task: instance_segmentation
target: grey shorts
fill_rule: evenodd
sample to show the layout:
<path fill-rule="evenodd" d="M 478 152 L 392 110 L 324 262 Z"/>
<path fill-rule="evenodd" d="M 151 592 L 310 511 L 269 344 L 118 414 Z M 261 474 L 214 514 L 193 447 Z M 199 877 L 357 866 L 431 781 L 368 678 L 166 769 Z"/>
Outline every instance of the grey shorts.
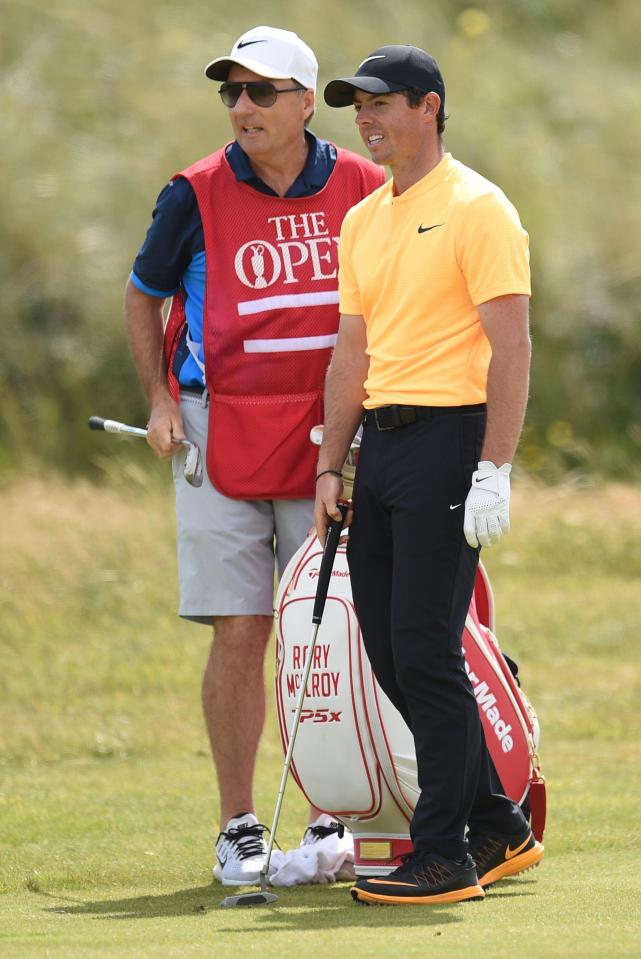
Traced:
<path fill-rule="evenodd" d="M 173 474 L 176 498 L 177 526 L 177 544 L 180 590 L 179 616 L 209 625 L 215 616 L 273 614 L 275 564 L 280 576 L 291 557 L 302 543 L 313 523 L 313 500 L 251 501 L 229 499 L 216 490 L 205 472 L 202 487 L 191 487 L 183 477 L 185 451 L 181 450 L 173 459 Z M 180 406 L 187 438 L 199 445 L 205 464 L 207 445 L 208 407 L 198 396 L 183 391 Z"/>

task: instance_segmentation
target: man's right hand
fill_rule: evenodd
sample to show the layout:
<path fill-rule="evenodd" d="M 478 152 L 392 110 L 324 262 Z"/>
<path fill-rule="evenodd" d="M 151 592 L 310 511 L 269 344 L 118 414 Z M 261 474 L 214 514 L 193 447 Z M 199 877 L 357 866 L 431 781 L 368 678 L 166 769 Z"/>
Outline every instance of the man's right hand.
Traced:
<path fill-rule="evenodd" d="M 316 489 L 316 497 L 314 515 L 316 532 L 320 542 L 324 546 L 330 519 L 341 520 L 341 513 L 337 506 L 337 502 L 343 490 L 343 482 L 341 478 L 331 473 L 326 473 L 317 480 Z M 351 503 L 344 524 L 344 528 L 350 525 L 353 517 Z"/>
<path fill-rule="evenodd" d="M 169 394 L 167 394 L 152 404 L 148 425 L 147 441 L 158 457 L 163 458 L 171 457 L 176 453 L 180 443 L 185 439 L 184 426 L 179 407 Z"/>

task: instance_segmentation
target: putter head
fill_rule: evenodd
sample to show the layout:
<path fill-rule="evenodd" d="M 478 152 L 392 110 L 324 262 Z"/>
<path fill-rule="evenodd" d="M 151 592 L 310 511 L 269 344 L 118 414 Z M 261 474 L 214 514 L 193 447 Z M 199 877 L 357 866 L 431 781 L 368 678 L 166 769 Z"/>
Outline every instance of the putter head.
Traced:
<path fill-rule="evenodd" d="M 267 891 L 267 871 L 268 864 L 266 864 L 265 869 L 260 872 L 260 891 L 226 897 L 220 904 L 221 907 L 226 908 L 240 906 L 250 906 L 267 904 L 278 901 L 278 896 Z"/>
<path fill-rule="evenodd" d="M 229 896 L 223 899 L 219 905 L 223 908 L 229 908 L 239 906 L 249 906 L 262 905 L 272 903 L 278 901 L 278 896 L 272 893 L 261 891 L 257 891 L 235 896 Z"/>
<path fill-rule="evenodd" d="M 195 487 L 202 487 L 203 477 L 203 469 L 201 452 L 199 447 L 195 444 L 189 443 L 183 471 L 185 480 L 191 485 Z"/>

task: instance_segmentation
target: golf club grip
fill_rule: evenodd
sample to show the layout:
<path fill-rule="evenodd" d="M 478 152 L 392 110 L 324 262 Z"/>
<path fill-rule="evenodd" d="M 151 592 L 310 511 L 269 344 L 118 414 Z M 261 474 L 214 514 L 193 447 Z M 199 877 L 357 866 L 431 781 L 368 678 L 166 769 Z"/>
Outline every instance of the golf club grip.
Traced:
<path fill-rule="evenodd" d="M 88 425 L 91 430 L 105 430 L 105 419 L 101 417 L 95 416 L 91 416 L 88 421 Z"/>
<path fill-rule="evenodd" d="M 339 501 L 337 505 L 341 513 L 341 520 L 331 519 L 328 528 L 316 590 L 312 619 L 314 625 L 320 624 L 325 605 L 335 556 L 343 526 L 349 506 L 346 502 Z"/>

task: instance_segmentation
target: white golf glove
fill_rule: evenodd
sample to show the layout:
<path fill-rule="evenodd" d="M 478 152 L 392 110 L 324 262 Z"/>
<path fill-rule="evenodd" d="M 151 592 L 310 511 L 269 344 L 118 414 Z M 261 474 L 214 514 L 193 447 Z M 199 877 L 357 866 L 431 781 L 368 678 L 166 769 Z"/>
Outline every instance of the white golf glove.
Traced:
<path fill-rule="evenodd" d="M 510 526 L 509 519 L 510 481 L 511 465 L 506 463 L 499 468 L 489 461 L 481 461 L 478 465 L 478 470 L 473 473 L 471 488 L 465 501 L 464 534 L 469 545 L 474 548 L 479 546 L 486 547 L 498 542 L 504 533 L 508 533 Z"/>

